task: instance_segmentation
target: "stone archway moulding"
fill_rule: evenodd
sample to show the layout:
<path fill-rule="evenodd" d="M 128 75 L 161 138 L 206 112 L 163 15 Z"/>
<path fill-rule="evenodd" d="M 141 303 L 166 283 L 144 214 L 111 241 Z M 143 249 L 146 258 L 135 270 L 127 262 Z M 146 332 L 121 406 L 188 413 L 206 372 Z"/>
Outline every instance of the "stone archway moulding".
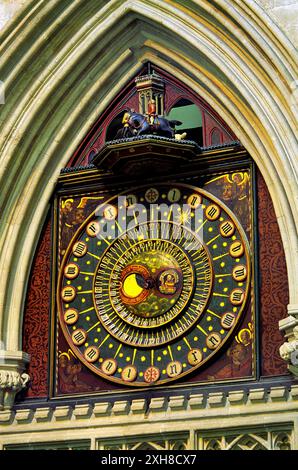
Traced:
<path fill-rule="evenodd" d="M 58 174 L 97 117 L 146 60 L 150 60 L 176 76 L 204 98 L 222 117 L 239 138 L 255 160 L 263 174 L 272 197 L 280 228 L 286 256 L 290 290 L 289 316 L 281 326 L 290 342 L 285 344 L 284 356 L 289 362 L 298 345 L 294 330 L 298 323 L 297 174 L 297 97 L 293 91 L 296 82 L 297 64 L 295 48 L 253 0 L 174 1 L 160 0 L 112 0 L 108 1 L 76 0 L 53 0 L 49 2 L 30 0 L 3 32 L 0 47 L 0 79 L 4 82 L 6 99 L 0 110 L 0 185 L 1 189 L 0 262 L 1 275 L 0 296 L 0 368 L 3 372 L 0 381 L 3 390 L 19 390 L 28 379 L 20 376 L 29 358 L 22 351 L 21 337 L 23 304 L 32 257 Z M 0 402 L 12 403 L 1 395 Z"/>

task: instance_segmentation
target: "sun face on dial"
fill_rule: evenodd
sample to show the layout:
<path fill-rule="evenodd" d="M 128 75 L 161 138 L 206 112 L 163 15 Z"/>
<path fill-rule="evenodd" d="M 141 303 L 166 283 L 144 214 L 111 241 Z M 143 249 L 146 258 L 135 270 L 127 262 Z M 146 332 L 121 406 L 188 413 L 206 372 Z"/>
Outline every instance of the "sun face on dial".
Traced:
<path fill-rule="evenodd" d="M 108 380 L 137 387 L 142 387 L 174 381 L 191 373 L 213 358 L 228 340 L 240 319 L 246 303 L 250 287 L 250 264 L 248 243 L 239 222 L 224 204 L 206 191 L 184 184 L 161 184 L 154 187 L 141 187 L 112 198 L 97 208 L 81 226 L 68 247 L 61 266 L 57 294 L 59 320 L 65 336 L 73 352 L 91 371 Z"/>

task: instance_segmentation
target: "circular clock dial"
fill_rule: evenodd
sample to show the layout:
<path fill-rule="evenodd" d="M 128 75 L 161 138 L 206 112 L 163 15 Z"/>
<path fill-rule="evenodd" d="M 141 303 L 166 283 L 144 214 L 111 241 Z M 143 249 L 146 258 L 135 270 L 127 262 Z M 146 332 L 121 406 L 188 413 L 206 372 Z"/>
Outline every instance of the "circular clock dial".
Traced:
<path fill-rule="evenodd" d="M 249 247 L 244 232 L 236 218 L 222 202 L 204 190 L 183 184 L 171 185 L 161 184 L 154 187 L 142 187 L 113 198 L 98 207 L 82 225 L 72 240 L 63 260 L 58 283 L 58 302 L 60 323 L 69 345 L 78 358 L 94 372 L 108 380 L 133 386 L 145 386 L 173 381 L 198 369 L 216 354 L 232 334 L 241 316 L 249 293 L 250 275 Z"/>
<path fill-rule="evenodd" d="M 125 343 L 137 347 L 144 347 L 149 348 L 167 343 L 182 335 L 196 323 L 209 299 L 212 283 L 212 263 L 207 249 L 197 237 L 184 226 L 183 235 L 179 238 L 180 246 L 173 241 L 156 238 L 150 238 L 150 231 L 154 231 L 155 236 L 162 231 L 162 221 L 152 221 L 138 225 L 141 235 L 135 238 L 133 229 L 127 231 L 109 246 L 98 264 L 95 276 L 94 289 L 99 286 L 104 294 L 103 286 L 108 286 L 108 296 L 101 295 L 95 298 L 94 302 L 100 321 L 111 335 Z M 179 229 L 179 225 L 168 222 L 168 235 L 172 240 Z M 196 248 L 187 252 L 182 248 L 191 243 Z M 186 306 L 189 312 L 187 316 L 181 314 Z M 201 298 L 201 293 L 204 288 L 205 295 Z"/>

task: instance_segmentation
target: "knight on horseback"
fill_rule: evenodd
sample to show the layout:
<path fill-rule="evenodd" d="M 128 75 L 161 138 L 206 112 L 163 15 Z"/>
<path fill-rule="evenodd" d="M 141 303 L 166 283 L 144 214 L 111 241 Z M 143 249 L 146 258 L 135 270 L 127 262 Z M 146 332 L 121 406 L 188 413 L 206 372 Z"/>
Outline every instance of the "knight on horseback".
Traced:
<path fill-rule="evenodd" d="M 179 121 L 173 120 L 169 120 L 156 114 L 156 105 L 154 100 L 152 100 L 148 107 L 148 111 L 146 115 L 138 113 L 133 110 L 126 110 L 123 116 L 122 121 L 123 127 L 117 131 L 115 139 L 134 137 L 144 135 L 151 135 L 153 134 L 170 138 L 175 138 L 175 126 L 183 124 Z"/>

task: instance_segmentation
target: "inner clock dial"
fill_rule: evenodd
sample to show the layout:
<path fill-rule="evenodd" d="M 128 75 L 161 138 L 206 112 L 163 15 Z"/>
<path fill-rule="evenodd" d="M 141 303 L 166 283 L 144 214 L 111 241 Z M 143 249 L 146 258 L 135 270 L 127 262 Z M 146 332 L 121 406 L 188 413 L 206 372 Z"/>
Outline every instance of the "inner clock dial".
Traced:
<path fill-rule="evenodd" d="M 177 304 L 179 298 L 184 300 L 184 305 L 188 301 L 191 294 L 191 278 L 193 270 L 185 254 L 177 247 L 173 244 L 168 242 L 164 245 L 163 250 L 159 248 L 160 244 L 155 241 L 144 241 L 136 244 L 132 250 L 139 252 L 129 263 L 130 250 L 121 257 L 113 270 L 111 274 L 111 285 L 113 289 L 119 290 L 120 297 L 122 305 L 126 308 L 127 312 L 144 318 L 153 318 L 163 315 Z M 117 312 L 119 311 L 117 298 L 115 306 L 115 300 L 116 294 L 110 296 L 112 304 Z M 119 271 L 123 262 L 128 264 L 124 269 Z M 179 263 L 175 258 L 175 254 L 180 256 Z M 187 278 L 183 278 L 183 271 L 184 271 Z M 167 248 L 172 254 L 166 253 Z"/>
<path fill-rule="evenodd" d="M 120 280 L 120 295 L 122 302 L 126 305 L 131 305 L 131 309 L 135 314 L 146 317 L 156 316 L 168 310 L 179 296 L 182 288 L 182 272 L 179 265 L 171 255 L 166 255 L 155 250 L 149 250 L 146 254 L 142 253 L 135 259 L 135 263 L 129 264 L 121 273 Z M 141 307 L 136 306 L 145 300 L 147 298 L 147 306 L 143 303 Z"/>
<path fill-rule="evenodd" d="M 212 267 L 207 248 L 203 245 L 200 239 L 184 228 L 184 236 L 179 238 L 179 247 L 175 241 L 148 238 L 154 224 L 155 234 L 162 229 L 159 221 L 139 225 L 142 235 L 134 240 L 133 231 L 129 231 L 112 243 L 103 255 L 98 265 L 95 280 L 94 291 L 104 285 L 108 285 L 108 296 L 99 296 L 95 298 L 95 302 L 100 320 L 108 331 L 114 336 L 127 344 L 144 347 L 157 346 L 168 342 L 182 334 L 192 326 L 198 319 L 209 298 L 212 281 Z M 174 239 L 176 224 L 172 223 L 169 227 L 170 237 Z M 188 252 L 182 248 L 191 242 L 194 249 Z M 185 315 L 181 314 L 187 305 L 191 310 Z"/>

